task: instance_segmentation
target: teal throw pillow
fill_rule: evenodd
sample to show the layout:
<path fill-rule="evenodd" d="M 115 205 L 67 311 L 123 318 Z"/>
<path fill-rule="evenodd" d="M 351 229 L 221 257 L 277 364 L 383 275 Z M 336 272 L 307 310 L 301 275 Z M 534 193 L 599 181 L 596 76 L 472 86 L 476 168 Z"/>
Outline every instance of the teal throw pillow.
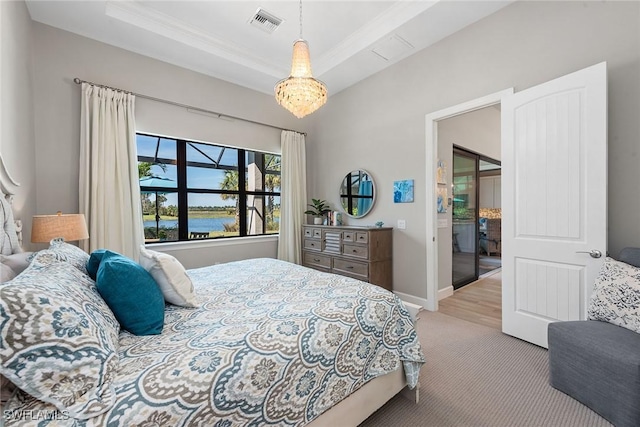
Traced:
<path fill-rule="evenodd" d="M 164 321 L 164 311 L 165 307 L 163 294 L 150 274 L 142 267 L 134 261 L 120 254 L 106 250 L 102 257 L 96 276 L 96 283 L 98 291 L 112 311 L 122 328 L 135 335 L 156 335 L 162 332 Z"/>
<path fill-rule="evenodd" d="M 97 249 L 91 253 L 90 257 L 86 264 L 86 269 L 90 277 L 95 281 L 96 279 L 97 272 L 99 268 L 102 259 L 104 255 L 107 250 L 105 249 Z"/>

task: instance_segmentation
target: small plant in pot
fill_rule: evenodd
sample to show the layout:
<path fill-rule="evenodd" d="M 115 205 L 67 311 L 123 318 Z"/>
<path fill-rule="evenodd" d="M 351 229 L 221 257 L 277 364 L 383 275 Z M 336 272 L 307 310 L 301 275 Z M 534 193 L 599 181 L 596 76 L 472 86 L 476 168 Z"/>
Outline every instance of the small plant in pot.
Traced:
<path fill-rule="evenodd" d="M 323 217 L 326 213 L 331 211 L 329 204 L 324 200 L 316 199 L 312 199 L 312 204 L 307 204 L 312 208 L 304 212 L 307 214 L 314 216 L 314 224 L 319 225 L 323 223 Z"/>

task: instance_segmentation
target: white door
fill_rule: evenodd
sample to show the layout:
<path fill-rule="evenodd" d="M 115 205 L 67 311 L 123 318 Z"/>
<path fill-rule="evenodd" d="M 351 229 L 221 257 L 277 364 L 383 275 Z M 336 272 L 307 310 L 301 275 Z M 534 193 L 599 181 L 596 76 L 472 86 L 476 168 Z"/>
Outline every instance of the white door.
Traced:
<path fill-rule="evenodd" d="M 502 293 L 503 311 L 502 332 L 547 348 L 547 326 L 552 321 L 585 319 L 590 295 L 607 247 L 606 221 L 607 205 L 607 97 L 606 62 L 596 65 L 506 97 L 502 104 L 502 231 L 503 277 Z"/>

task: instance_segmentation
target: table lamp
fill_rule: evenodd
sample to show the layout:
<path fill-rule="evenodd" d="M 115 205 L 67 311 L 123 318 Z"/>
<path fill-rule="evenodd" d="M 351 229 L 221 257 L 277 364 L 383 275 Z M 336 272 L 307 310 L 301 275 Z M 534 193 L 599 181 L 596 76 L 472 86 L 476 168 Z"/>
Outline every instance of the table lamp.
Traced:
<path fill-rule="evenodd" d="M 54 215 L 34 215 L 32 220 L 31 243 L 47 243 L 56 238 L 63 238 L 66 242 L 83 240 L 89 238 L 87 227 L 84 214 L 63 214 L 60 210 Z"/>

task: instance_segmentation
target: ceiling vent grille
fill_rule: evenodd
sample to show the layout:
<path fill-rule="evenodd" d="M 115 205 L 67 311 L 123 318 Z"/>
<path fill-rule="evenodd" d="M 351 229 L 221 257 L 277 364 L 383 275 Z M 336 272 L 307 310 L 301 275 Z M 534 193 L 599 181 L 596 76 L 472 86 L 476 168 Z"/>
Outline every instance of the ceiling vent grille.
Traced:
<path fill-rule="evenodd" d="M 257 28 L 270 34 L 274 32 L 282 23 L 283 19 L 277 17 L 261 8 L 258 8 L 256 12 L 249 22 L 253 26 Z"/>

